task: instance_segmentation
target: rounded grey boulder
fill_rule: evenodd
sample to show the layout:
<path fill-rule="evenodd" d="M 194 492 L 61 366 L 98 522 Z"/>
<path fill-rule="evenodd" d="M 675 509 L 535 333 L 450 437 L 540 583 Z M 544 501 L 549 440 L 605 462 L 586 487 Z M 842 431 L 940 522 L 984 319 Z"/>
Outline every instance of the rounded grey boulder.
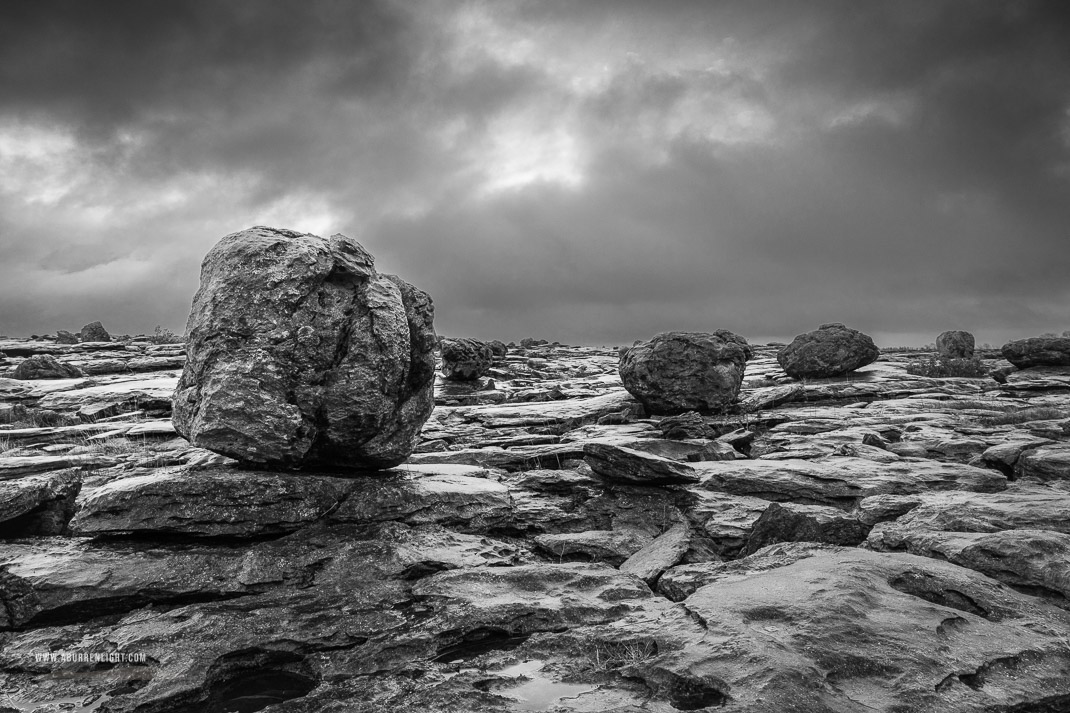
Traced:
<path fill-rule="evenodd" d="M 791 378 L 822 378 L 842 375 L 874 362 L 881 353 L 869 336 L 857 330 L 851 329 L 840 323 L 823 324 L 819 329 L 796 336 L 792 342 L 778 352 L 777 361 Z"/>
<path fill-rule="evenodd" d="M 19 363 L 14 372 L 13 378 L 20 380 L 53 379 L 75 378 L 84 376 L 83 372 L 77 367 L 59 362 L 55 357 L 47 354 L 38 354 L 29 357 Z"/>
<path fill-rule="evenodd" d="M 104 342 L 111 341 L 111 337 L 100 321 L 95 321 L 83 326 L 80 332 L 80 342 Z"/>
<path fill-rule="evenodd" d="M 473 381 L 481 377 L 490 369 L 493 359 L 493 351 L 491 346 L 479 340 L 468 338 L 450 338 L 441 340 L 442 373 L 445 378 L 454 381 Z"/>
<path fill-rule="evenodd" d="M 288 230 L 256 227 L 224 237 L 206 256 L 187 327 L 187 360 L 174 397 L 173 420 L 176 430 L 195 445 L 247 462 L 280 469 L 305 467 L 386 468 L 400 464 L 411 454 L 422 426 L 433 409 L 434 351 L 433 308 L 430 296 L 395 276 L 376 273 L 373 257 L 358 243 L 340 234 L 328 239 Z"/>
<path fill-rule="evenodd" d="M 725 330 L 719 330 L 713 333 L 668 332 L 657 335 L 651 340 L 620 351 L 619 373 L 625 388 L 642 403 L 650 413 L 672 415 L 689 411 L 710 412 L 720 410 L 737 399 L 746 362 L 753 353 L 745 338 Z"/>
<path fill-rule="evenodd" d="M 949 330 L 941 333 L 936 340 L 936 347 L 939 356 L 952 359 L 967 358 L 972 358 L 975 350 L 975 338 L 970 332 L 958 330 Z"/>
<path fill-rule="evenodd" d="M 1070 366 L 1070 337 L 1035 337 L 1008 342 L 1000 349 L 1003 357 L 1019 368 L 1028 368 L 1036 366 Z"/>

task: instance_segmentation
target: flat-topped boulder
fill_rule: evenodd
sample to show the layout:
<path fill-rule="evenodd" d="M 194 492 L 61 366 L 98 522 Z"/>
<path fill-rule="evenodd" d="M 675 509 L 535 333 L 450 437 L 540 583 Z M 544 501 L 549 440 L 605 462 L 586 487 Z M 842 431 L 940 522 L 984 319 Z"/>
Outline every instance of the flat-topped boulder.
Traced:
<path fill-rule="evenodd" d="M 1040 366 L 1070 366 L 1070 337 L 1035 337 L 1008 342 L 1001 349 L 1002 356 L 1016 366 L 1023 369 Z"/>
<path fill-rule="evenodd" d="M 808 378 L 822 378 L 839 376 L 875 362 L 881 353 L 868 335 L 839 323 L 822 324 L 819 329 L 796 336 L 792 342 L 777 353 L 777 360 L 788 376 L 799 379 Z"/>
<path fill-rule="evenodd" d="M 417 443 L 420 429 L 433 409 L 434 355 L 433 307 L 429 296 L 396 276 L 377 274 L 372 256 L 357 242 L 339 234 L 328 239 L 288 230 L 257 227 L 226 236 L 206 255 L 187 327 L 187 361 L 173 399 L 175 428 L 193 444 L 248 463 L 288 468 L 315 466 L 386 469 L 405 461 Z"/>

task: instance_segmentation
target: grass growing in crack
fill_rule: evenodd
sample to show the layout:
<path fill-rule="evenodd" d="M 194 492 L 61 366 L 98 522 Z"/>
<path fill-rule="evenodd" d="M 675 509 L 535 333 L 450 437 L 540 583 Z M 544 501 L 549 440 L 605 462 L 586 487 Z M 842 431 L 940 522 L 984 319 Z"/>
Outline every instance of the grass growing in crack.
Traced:
<path fill-rule="evenodd" d="M 988 376 L 988 370 L 979 358 L 951 358 L 932 356 L 927 359 L 914 361 L 907 365 L 906 370 L 908 374 L 925 377 L 938 378 L 960 377 L 977 378 Z"/>
<path fill-rule="evenodd" d="M 1019 424 L 1033 421 L 1050 420 L 1058 420 L 1070 418 L 1070 410 L 1052 407 L 1029 407 L 1017 411 L 1004 413 L 998 416 L 980 418 L 982 424 L 988 426 Z"/>
<path fill-rule="evenodd" d="M 603 672 L 641 663 L 650 660 L 658 655 L 659 649 L 657 642 L 650 639 L 616 642 L 595 641 L 586 651 L 593 670 Z"/>

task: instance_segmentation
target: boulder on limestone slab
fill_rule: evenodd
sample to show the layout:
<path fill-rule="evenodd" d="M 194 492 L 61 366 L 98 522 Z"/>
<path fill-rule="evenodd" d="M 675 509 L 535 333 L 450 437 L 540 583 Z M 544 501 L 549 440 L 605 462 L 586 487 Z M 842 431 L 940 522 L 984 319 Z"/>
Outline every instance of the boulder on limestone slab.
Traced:
<path fill-rule="evenodd" d="M 493 351 L 489 345 L 479 340 L 468 338 L 450 338 L 441 340 L 442 372 L 445 378 L 456 381 L 473 381 L 478 379 L 488 371 L 493 361 Z"/>
<path fill-rule="evenodd" d="M 56 344 L 75 344 L 79 343 L 79 336 L 65 330 L 58 330 L 56 337 Z"/>
<path fill-rule="evenodd" d="M 80 331 L 80 342 L 107 342 L 112 340 L 110 335 L 99 320 L 85 325 Z"/>
<path fill-rule="evenodd" d="M 939 356 L 952 359 L 964 358 L 968 359 L 974 357 L 975 345 L 975 339 L 970 332 L 958 330 L 951 330 L 940 333 L 936 340 L 936 347 Z"/>
<path fill-rule="evenodd" d="M 194 445 L 243 461 L 273 467 L 388 468 L 405 461 L 418 441 L 420 429 L 433 409 L 434 349 L 433 308 L 430 296 L 395 276 L 376 273 L 373 258 L 360 244 L 338 233 L 329 239 L 288 230 L 257 226 L 225 237 L 206 255 L 187 327 L 187 360 L 173 400 L 175 429 Z"/>
<path fill-rule="evenodd" d="M 1019 368 L 1023 369 L 1038 366 L 1070 366 L 1070 337 L 1035 337 L 1008 342 L 1001 349 L 1003 357 Z"/>
<path fill-rule="evenodd" d="M 817 330 L 798 335 L 792 342 L 777 353 L 777 360 L 786 373 L 793 378 L 824 378 L 842 375 L 872 363 L 878 358 L 880 352 L 869 336 L 839 323 L 822 324 Z"/>
<path fill-rule="evenodd" d="M 59 362 L 55 357 L 45 354 L 39 354 L 27 358 L 18 364 L 12 377 L 19 380 L 78 378 L 84 376 L 83 371 L 72 365 Z"/>
<path fill-rule="evenodd" d="M 707 413 L 722 410 L 738 398 L 746 362 L 753 354 L 745 338 L 726 330 L 718 330 L 712 333 L 668 332 L 659 334 L 647 342 L 640 342 L 620 353 L 619 374 L 626 389 L 641 402 L 650 413 L 671 415 L 692 411 Z"/>

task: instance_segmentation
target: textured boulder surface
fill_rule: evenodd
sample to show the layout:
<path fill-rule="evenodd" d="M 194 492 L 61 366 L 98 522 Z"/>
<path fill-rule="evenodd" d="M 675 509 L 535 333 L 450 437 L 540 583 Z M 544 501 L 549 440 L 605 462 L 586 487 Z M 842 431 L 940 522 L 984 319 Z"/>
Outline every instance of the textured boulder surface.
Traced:
<path fill-rule="evenodd" d="M 823 324 L 818 330 L 798 335 L 791 343 L 778 352 L 777 359 L 784 371 L 793 378 L 823 378 L 841 375 L 874 362 L 881 353 L 869 336 L 838 323 Z"/>
<path fill-rule="evenodd" d="M 81 342 L 104 342 L 111 341 L 111 337 L 100 321 L 97 321 L 84 325 L 80 331 L 80 338 Z"/>
<path fill-rule="evenodd" d="M 65 330 L 58 330 L 57 333 L 56 340 L 57 344 L 79 344 L 79 336 Z"/>
<path fill-rule="evenodd" d="M 441 340 L 442 371 L 445 378 L 457 381 L 473 381 L 479 378 L 489 370 L 493 360 L 493 352 L 491 346 L 479 340 L 468 338 L 450 338 Z"/>
<path fill-rule="evenodd" d="M 59 362 L 55 357 L 45 354 L 39 354 L 30 357 L 19 363 L 14 372 L 14 378 L 21 380 L 77 378 L 85 375 L 77 367 Z"/>
<path fill-rule="evenodd" d="M 970 332 L 959 330 L 951 330 L 940 333 L 936 340 L 936 347 L 939 355 L 946 358 L 972 358 L 975 350 L 975 338 Z"/>
<path fill-rule="evenodd" d="M 1002 356 L 1019 368 L 1028 368 L 1038 366 L 1065 366 L 1070 365 L 1070 337 L 1035 337 L 1008 342 L 1001 348 Z"/>
<path fill-rule="evenodd" d="M 176 430 L 193 444 L 246 462 L 288 468 L 312 465 L 325 467 L 382 468 L 399 464 L 411 454 L 421 428 L 433 409 L 434 348 L 433 308 L 430 296 L 396 277 L 376 273 L 373 257 L 358 243 L 340 234 L 327 238 L 285 230 L 257 226 L 225 237 L 206 255 L 188 323 L 187 361 L 174 396 L 173 417 Z"/>
<path fill-rule="evenodd" d="M 626 389 L 653 414 L 678 414 L 688 411 L 710 412 L 719 410 L 732 403 L 738 396 L 746 363 L 752 353 L 745 338 L 725 330 L 709 333 L 669 332 L 659 334 L 647 342 L 641 342 L 621 352 L 619 367 L 620 376 Z"/>

